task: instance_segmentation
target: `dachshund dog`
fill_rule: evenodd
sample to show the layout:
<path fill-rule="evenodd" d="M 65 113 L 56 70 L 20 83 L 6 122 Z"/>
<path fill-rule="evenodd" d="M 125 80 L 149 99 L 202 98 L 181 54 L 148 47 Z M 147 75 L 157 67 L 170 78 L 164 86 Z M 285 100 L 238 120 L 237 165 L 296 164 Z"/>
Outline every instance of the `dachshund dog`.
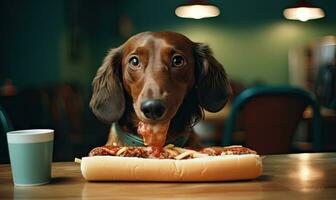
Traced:
<path fill-rule="evenodd" d="M 117 123 L 122 131 L 142 135 L 145 145 L 156 146 L 162 146 L 169 140 L 174 140 L 181 136 L 187 136 L 188 140 L 179 146 L 198 146 L 191 128 L 203 115 L 202 109 L 215 113 L 224 107 L 232 91 L 225 71 L 221 64 L 213 57 L 212 52 L 207 45 L 193 42 L 182 34 L 171 32 L 143 32 L 132 37 L 119 47 L 109 51 L 97 73 L 93 81 L 93 91 L 90 106 L 97 118 L 106 123 Z M 116 132 L 112 127 L 107 145 L 125 145 Z"/>

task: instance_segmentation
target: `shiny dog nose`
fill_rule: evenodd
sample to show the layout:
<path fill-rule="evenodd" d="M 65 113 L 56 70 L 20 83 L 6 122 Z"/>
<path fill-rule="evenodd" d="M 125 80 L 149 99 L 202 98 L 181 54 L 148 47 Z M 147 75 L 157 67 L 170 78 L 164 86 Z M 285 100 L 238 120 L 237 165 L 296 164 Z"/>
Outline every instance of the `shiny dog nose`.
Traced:
<path fill-rule="evenodd" d="M 155 120 L 161 117 L 165 111 L 165 107 L 166 108 L 163 101 L 159 100 L 145 100 L 145 101 L 141 103 L 141 108 L 140 108 L 144 115 L 149 119 Z"/>

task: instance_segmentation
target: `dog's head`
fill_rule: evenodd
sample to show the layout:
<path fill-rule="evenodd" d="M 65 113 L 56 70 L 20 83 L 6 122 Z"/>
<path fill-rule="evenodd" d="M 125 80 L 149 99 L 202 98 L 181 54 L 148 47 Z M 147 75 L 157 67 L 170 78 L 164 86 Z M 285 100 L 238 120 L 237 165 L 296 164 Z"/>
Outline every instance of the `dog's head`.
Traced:
<path fill-rule="evenodd" d="M 125 96 L 131 96 L 133 107 L 137 117 L 140 121 L 153 124 L 169 122 L 176 115 L 182 104 L 189 104 L 184 100 L 187 98 L 194 98 L 193 101 L 198 103 L 195 112 L 199 112 L 200 107 L 211 112 L 219 111 L 225 104 L 231 91 L 228 79 L 223 67 L 213 56 L 211 51 L 208 46 L 200 43 L 194 43 L 186 37 L 180 34 L 172 32 L 146 32 L 135 35 L 118 48 L 110 50 L 93 81 L 93 93 L 90 105 L 95 115 L 104 122 L 110 123 L 118 120 L 124 115 L 125 107 Z"/>

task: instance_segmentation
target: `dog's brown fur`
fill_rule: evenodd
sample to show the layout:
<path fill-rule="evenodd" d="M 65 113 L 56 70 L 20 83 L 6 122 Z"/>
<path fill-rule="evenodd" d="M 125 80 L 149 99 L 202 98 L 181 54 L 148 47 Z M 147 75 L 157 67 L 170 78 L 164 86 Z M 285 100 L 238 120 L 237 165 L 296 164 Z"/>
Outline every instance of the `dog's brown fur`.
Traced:
<path fill-rule="evenodd" d="M 136 133 L 139 120 L 148 123 L 153 124 L 170 121 L 168 133 L 168 137 L 180 134 L 187 134 L 191 132 L 190 127 L 203 117 L 202 108 L 211 112 L 216 112 L 223 108 L 231 92 L 231 90 L 228 79 L 223 67 L 212 55 L 212 53 L 208 46 L 200 43 L 194 43 L 186 37 L 180 34 L 172 32 L 146 32 L 135 35 L 118 48 L 110 50 L 93 81 L 93 93 L 90 105 L 95 115 L 101 120 L 107 123 L 111 123 L 117 121 L 125 131 Z M 167 108 L 162 117 L 158 120 L 153 120 L 147 119 L 141 111 L 140 106 L 143 101 L 149 99 L 159 99 L 164 102 Z M 183 57 L 184 63 L 182 67 L 176 67 L 172 66 L 172 58 L 175 54 Z M 107 143 L 122 145 L 113 130 Z M 137 56 L 141 63 L 136 68 L 129 63 L 131 56 Z M 189 142 L 188 146 L 196 146 Z"/>

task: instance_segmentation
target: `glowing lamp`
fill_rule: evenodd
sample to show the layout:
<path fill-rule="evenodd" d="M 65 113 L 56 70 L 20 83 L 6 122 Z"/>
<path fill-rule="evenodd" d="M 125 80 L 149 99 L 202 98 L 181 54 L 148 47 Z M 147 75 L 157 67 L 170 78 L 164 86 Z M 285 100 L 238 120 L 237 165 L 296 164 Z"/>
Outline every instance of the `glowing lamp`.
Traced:
<path fill-rule="evenodd" d="M 199 0 L 192 0 L 190 3 L 182 5 L 176 8 L 175 13 L 178 17 L 187 18 L 199 19 L 204 18 L 215 17 L 219 15 L 220 14 L 220 10 L 215 6 L 207 3 L 205 1 Z"/>
<path fill-rule="evenodd" d="M 291 7 L 286 8 L 283 12 L 284 17 L 291 20 L 299 20 L 304 22 L 310 20 L 315 19 L 322 18 L 325 16 L 324 11 L 320 8 L 313 5 L 312 4 L 305 1 L 301 1 L 295 5 Z"/>

